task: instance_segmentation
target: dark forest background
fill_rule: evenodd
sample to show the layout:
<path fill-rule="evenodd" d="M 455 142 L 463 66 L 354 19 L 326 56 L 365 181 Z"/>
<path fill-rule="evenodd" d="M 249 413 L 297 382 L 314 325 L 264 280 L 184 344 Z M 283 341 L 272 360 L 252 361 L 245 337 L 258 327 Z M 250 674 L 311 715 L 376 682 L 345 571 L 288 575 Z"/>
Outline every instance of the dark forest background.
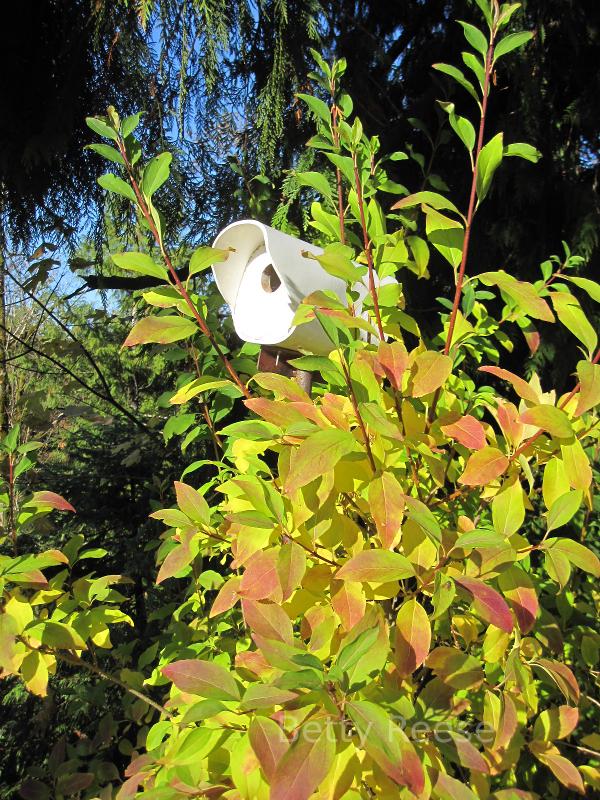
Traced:
<path fill-rule="evenodd" d="M 455 19 L 478 20 L 477 3 L 466 0 L 212 0 L 205 2 L 170 0 L 21 0 L 4 10 L 0 59 L 0 434 L 19 422 L 29 437 L 44 441 L 43 454 L 33 480 L 67 496 L 79 513 L 65 528 L 44 531 L 61 543 L 75 533 L 108 552 L 107 567 L 117 572 L 127 563 L 132 576 L 131 609 L 138 637 L 149 641 L 160 624 L 152 594 L 156 524 L 147 520 L 185 468 L 212 456 L 210 435 L 201 415 L 171 408 L 164 398 L 189 366 L 189 353 L 179 348 L 125 352 L 119 350 L 136 312 L 136 280 L 118 276 L 106 253 L 141 237 L 125 208 L 110 206 L 96 180 L 103 168 L 99 156 L 83 147 L 92 139 L 84 119 L 114 105 L 122 115 L 143 111 L 143 138 L 151 152 L 174 152 L 174 178 L 161 195 L 171 243 L 180 264 L 195 243 L 209 243 L 222 225 L 249 215 L 307 237 L 304 198 L 294 181 L 294 169 L 313 169 L 304 146 L 314 129 L 309 116 L 294 94 L 311 86 L 311 46 L 328 58 L 347 58 L 345 86 L 368 133 L 380 136 L 383 153 L 403 149 L 413 157 L 398 163 L 393 179 L 415 191 L 429 171 L 465 205 L 465 148 L 445 134 L 446 117 L 435 100 L 455 99 L 466 117 L 475 110 L 431 64 L 436 62 L 459 63 L 462 46 Z M 499 63 L 489 112 L 488 133 L 503 129 L 506 142 L 529 141 L 543 154 L 537 165 L 516 158 L 501 172 L 475 226 L 470 262 L 477 271 L 504 269 L 523 279 L 537 279 L 540 263 L 555 253 L 564 257 L 563 242 L 585 261 L 581 273 L 597 280 L 600 269 L 600 6 L 596 0 L 524 0 L 519 26 L 536 32 L 531 43 Z M 14 682 L 0 701 L 0 797 L 12 797 L 24 774 L 60 754 L 76 730 L 81 733 L 77 758 L 85 759 L 95 746 L 85 732 L 101 718 L 108 737 L 114 726 L 110 697 L 93 695 L 89 680 L 66 670 L 44 701 L 28 695 Z M 573 340 L 545 339 L 529 364 L 562 387 L 569 378 L 564 365 L 573 362 Z M 412 313 L 425 322 L 437 295 L 448 294 L 450 273 L 432 270 L 438 277 L 423 290 L 417 279 L 406 278 L 405 291 Z M 523 340 L 514 341 L 514 361 L 529 357 Z M 121 759 L 127 763 L 127 746 L 119 744 Z"/>

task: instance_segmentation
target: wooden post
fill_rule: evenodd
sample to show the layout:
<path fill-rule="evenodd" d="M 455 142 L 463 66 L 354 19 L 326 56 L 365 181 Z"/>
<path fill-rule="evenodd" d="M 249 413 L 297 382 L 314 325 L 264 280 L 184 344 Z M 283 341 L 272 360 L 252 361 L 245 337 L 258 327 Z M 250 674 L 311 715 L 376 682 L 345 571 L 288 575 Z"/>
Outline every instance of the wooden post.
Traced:
<path fill-rule="evenodd" d="M 299 352 L 273 347 L 262 346 L 260 350 L 257 367 L 260 372 L 271 372 L 289 377 L 296 381 L 299 386 L 310 396 L 312 388 L 312 372 L 296 368 L 288 362 L 301 356 Z"/>

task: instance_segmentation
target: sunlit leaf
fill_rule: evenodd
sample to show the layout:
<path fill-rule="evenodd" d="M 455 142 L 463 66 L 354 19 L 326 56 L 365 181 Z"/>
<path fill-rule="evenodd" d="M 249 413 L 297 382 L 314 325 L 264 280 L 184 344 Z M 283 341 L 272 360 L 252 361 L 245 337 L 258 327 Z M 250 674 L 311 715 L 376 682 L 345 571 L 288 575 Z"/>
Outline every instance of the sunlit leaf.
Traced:
<path fill-rule="evenodd" d="M 161 317 L 146 317 L 136 323 L 124 342 L 123 347 L 130 347 L 141 344 L 154 343 L 166 344 L 175 342 L 191 336 L 198 331 L 195 322 L 187 318 L 176 316 L 163 316 Z"/>
<path fill-rule="evenodd" d="M 399 675 L 403 677 L 411 675 L 425 660 L 429 652 L 431 641 L 431 628 L 428 615 L 423 606 L 413 598 L 403 603 L 396 618 L 395 656 L 394 661 Z"/>
<path fill-rule="evenodd" d="M 338 580 L 380 583 L 402 579 L 414 575 L 414 568 L 405 556 L 388 550 L 365 550 L 350 558 L 335 574 Z"/>
<path fill-rule="evenodd" d="M 222 666 L 214 662 L 189 659 L 185 659 L 170 663 L 162 668 L 162 673 L 179 689 L 184 692 L 216 700 L 240 700 L 239 688 L 232 674 Z"/>
<path fill-rule="evenodd" d="M 485 446 L 484 448 L 471 454 L 467 463 L 464 471 L 459 480 L 460 483 L 470 486 L 482 486 L 489 483 L 503 474 L 509 465 L 509 460 L 501 451 L 494 447 L 490 446 Z"/>
<path fill-rule="evenodd" d="M 487 622 L 509 633 L 513 631 L 513 620 L 507 603 L 497 591 L 480 580 L 466 576 L 454 577 L 455 582 L 469 592 L 474 598 L 474 607 L 477 613 Z"/>

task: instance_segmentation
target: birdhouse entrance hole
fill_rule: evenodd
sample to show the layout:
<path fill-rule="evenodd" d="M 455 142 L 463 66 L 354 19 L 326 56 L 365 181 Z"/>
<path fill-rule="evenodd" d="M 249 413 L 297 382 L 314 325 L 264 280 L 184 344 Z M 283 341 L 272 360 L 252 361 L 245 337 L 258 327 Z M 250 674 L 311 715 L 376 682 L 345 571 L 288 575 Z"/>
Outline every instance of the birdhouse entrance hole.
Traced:
<path fill-rule="evenodd" d="M 279 276 L 276 272 L 272 264 L 270 264 L 262 271 L 261 278 L 261 285 L 263 290 L 267 293 L 274 293 L 281 285 L 281 280 Z"/>

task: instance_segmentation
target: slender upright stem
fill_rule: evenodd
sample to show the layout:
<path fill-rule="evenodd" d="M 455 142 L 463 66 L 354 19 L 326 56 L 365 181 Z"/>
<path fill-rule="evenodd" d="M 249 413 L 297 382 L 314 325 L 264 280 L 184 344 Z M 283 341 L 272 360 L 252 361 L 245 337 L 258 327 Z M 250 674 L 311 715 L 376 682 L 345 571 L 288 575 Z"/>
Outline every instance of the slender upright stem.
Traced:
<path fill-rule="evenodd" d="M 472 178 L 463 244 L 462 254 L 456 281 L 455 293 L 443 353 L 448 356 L 451 346 L 462 293 L 469 251 L 471 230 L 476 209 L 477 170 L 480 153 L 483 146 L 488 99 L 490 90 L 490 81 L 494 48 L 495 30 L 492 30 L 485 63 L 485 71 L 480 121 L 475 154 L 475 158 L 473 162 Z M 436 408 L 442 389 L 438 388 L 435 393 L 428 413 L 426 433 L 433 421 Z"/>
<path fill-rule="evenodd" d="M 221 440 L 216 431 L 210 412 L 208 404 L 204 399 L 201 403 L 202 412 L 204 417 L 213 442 L 215 457 L 218 460 L 220 456 L 219 449 L 223 450 L 223 445 Z M 196 374 L 201 378 L 201 372 L 194 346 L 190 348 L 190 353 L 195 366 Z"/>
<path fill-rule="evenodd" d="M 369 438 L 364 421 L 360 413 L 356 396 L 352 383 L 350 374 L 347 366 L 343 358 L 341 360 L 341 364 L 348 388 L 349 393 L 354 412 L 361 430 L 369 462 L 374 475 L 377 471 L 376 464 L 372 452 Z"/>
<path fill-rule="evenodd" d="M 206 336 L 234 382 L 246 398 L 251 397 L 251 393 L 242 381 L 229 360 L 218 344 L 212 332 L 190 297 L 179 277 L 166 248 L 133 172 L 132 166 L 128 158 L 123 141 L 119 139 L 118 146 L 126 167 L 129 179 L 137 200 L 139 207 L 159 249 L 173 281 L 180 295 L 191 311 L 202 333 Z"/>
<path fill-rule="evenodd" d="M 372 250 L 367 228 L 364 207 L 364 203 L 361 180 L 358 167 L 357 155 L 354 152 L 353 157 L 354 176 L 356 188 L 357 199 L 363 236 L 363 241 L 364 249 L 367 260 L 368 269 L 369 291 L 372 298 L 378 331 L 381 341 L 385 341 L 385 335 L 383 329 L 380 312 L 379 303 L 374 277 L 374 266 Z"/>
<path fill-rule="evenodd" d="M 343 192 L 342 176 L 340 168 L 336 166 L 336 180 L 338 208 L 338 215 L 340 234 L 340 243 L 346 244 L 345 225 L 345 218 Z M 332 105 L 331 110 L 331 123 L 333 142 L 336 151 L 339 150 L 339 132 L 337 123 L 339 112 L 338 107 L 335 103 L 335 86 L 331 84 Z"/>
<path fill-rule="evenodd" d="M 466 222 L 461 261 L 457 278 L 454 298 L 444 350 L 444 354 L 448 355 L 451 345 L 462 292 L 465 272 L 469 253 L 470 237 L 473 220 L 476 208 L 476 200 L 477 172 L 478 162 L 483 143 L 492 68 L 494 35 L 494 31 L 492 31 L 486 58 L 481 114 L 474 162 L 473 167 L 472 181 Z"/>

